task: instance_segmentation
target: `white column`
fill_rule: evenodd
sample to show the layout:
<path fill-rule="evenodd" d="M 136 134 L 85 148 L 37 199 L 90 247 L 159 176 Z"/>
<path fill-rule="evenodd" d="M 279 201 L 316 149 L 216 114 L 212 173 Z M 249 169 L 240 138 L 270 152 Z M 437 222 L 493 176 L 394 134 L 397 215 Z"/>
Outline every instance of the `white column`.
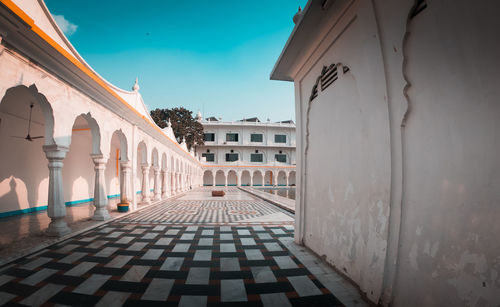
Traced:
<path fill-rule="evenodd" d="M 71 232 L 64 218 L 66 215 L 66 208 L 64 202 L 64 197 L 62 175 L 63 160 L 68 152 L 69 148 L 64 146 L 54 145 L 45 145 L 43 149 L 49 162 L 48 166 L 49 170 L 49 187 L 47 209 L 48 216 L 52 219 L 48 227 L 47 232 L 48 236 L 62 236 Z"/>
<path fill-rule="evenodd" d="M 288 188 L 289 185 L 289 173 L 286 173 L 286 183 L 285 183 Z"/>
<path fill-rule="evenodd" d="M 277 172 L 273 172 L 273 177 L 272 175 L 273 179 L 273 184 L 271 185 L 275 186 L 278 186 L 278 179 L 277 181 L 278 177 Z"/>
<path fill-rule="evenodd" d="M 94 154 L 90 156 L 93 158 L 95 174 L 94 195 L 94 203 L 95 209 L 94 214 L 92 217 L 93 220 L 103 221 L 111 218 L 107 209 L 108 202 L 105 183 L 105 175 L 104 173 L 105 169 L 105 165 L 108 159 L 101 154 Z"/>
<path fill-rule="evenodd" d="M 150 200 L 149 181 L 149 168 L 150 168 L 148 164 L 143 164 L 141 165 L 143 177 L 142 180 L 142 199 L 141 204 L 150 204 Z"/>
<path fill-rule="evenodd" d="M 225 171 L 224 173 L 224 177 L 225 181 L 224 186 L 227 187 L 228 185 L 228 175 Z"/>
<path fill-rule="evenodd" d="M 180 192 L 180 175 L 177 171 L 175 174 L 176 188 L 175 186 L 176 193 Z"/>
<path fill-rule="evenodd" d="M 160 169 L 159 167 L 155 167 L 154 170 L 154 200 L 156 201 L 161 200 L 161 196 L 160 177 Z"/>
<path fill-rule="evenodd" d="M 162 178 L 162 192 L 161 197 L 162 199 L 166 199 L 168 197 L 167 184 L 167 171 L 164 169 L 163 168 L 161 172 Z"/>
<path fill-rule="evenodd" d="M 253 173 L 251 173 L 250 176 L 250 186 L 253 186 Z"/>
<path fill-rule="evenodd" d="M 174 195 L 175 193 L 175 183 L 174 172 L 170 172 L 170 185 L 171 195 Z"/>
<path fill-rule="evenodd" d="M 120 162 L 121 168 L 120 189 L 120 203 L 123 204 L 129 204 L 131 199 L 130 194 L 131 189 L 130 187 L 131 181 L 130 179 L 131 165 L 129 161 L 122 161 Z"/>
<path fill-rule="evenodd" d="M 216 185 L 216 173 L 213 173 L 212 171 L 213 183 L 213 187 L 217 186 Z"/>
<path fill-rule="evenodd" d="M 240 187 L 241 185 L 241 179 L 242 175 L 241 172 L 237 172 L 237 186 Z"/>

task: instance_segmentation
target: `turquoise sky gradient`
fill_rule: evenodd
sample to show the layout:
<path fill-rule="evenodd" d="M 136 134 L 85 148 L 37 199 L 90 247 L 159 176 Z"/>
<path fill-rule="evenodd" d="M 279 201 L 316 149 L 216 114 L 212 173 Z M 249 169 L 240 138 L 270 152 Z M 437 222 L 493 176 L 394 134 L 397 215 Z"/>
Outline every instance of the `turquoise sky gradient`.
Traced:
<path fill-rule="evenodd" d="M 270 81 L 269 75 L 293 27 L 292 18 L 299 6 L 305 6 L 306 0 L 265 0 L 260 1 L 228 0 L 202 1 L 106 1 L 46 0 L 46 4 L 53 15 L 63 15 L 65 19 L 77 26 L 76 31 L 68 38 L 88 63 L 100 74 L 110 82 L 129 91 L 137 75 L 139 77 L 140 91 L 149 109 L 179 106 L 183 106 L 195 112 L 202 110 L 204 117 L 212 116 L 221 117 L 226 121 L 257 116 L 263 121 L 269 118 L 274 121 L 291 119 L 295 120 L 293 86 L 292 82 Z"/>

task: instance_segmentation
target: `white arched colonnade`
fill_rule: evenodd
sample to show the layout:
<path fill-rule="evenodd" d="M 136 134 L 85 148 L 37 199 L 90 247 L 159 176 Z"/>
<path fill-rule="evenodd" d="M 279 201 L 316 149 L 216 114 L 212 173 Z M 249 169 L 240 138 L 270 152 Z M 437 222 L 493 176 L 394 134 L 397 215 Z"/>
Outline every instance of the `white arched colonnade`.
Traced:
<path fill-rule="evenodd" d="M 227 168 L 223 169 L 219 168 L 213 168 L 205 167 L 203 171 L 203 185 L 206 186 L 295 186 L 295 180 L 296 172 L 295 167 L 289 167 L 259 168 L 255 169 L 245 168 L 241 169 Z"/>
<path fill-rule="evenodd" d="M 45 210 L 51 220 L 47 230 L 47 234 L 60 236 L 70 232 L 65 218 L 67 206 L 91 201 L 95 206 L 92 219 L 105 220 L 109 218 L 107 207 L 109 198 L 120 197 L 121 203 L 129 203 L 133 211 L 139 205 L 166 198 L 202 184 L 201 179 L 202 173 L 200 164 L 184 143 L 178 144 L 170 127 L 161 129 L 153 123 L 140 95 L 137 80 L 132 91 L 122 90 L 105 81 L 90 68 L 69 43 L 48 14 L 29 15 L 32 19 L 22 20 L 23 16 L 15 16 L 14 12 L 5 7 L 5 16 L 12 16 L 12 23 L 0 29 L 0 155 L 2 159 L 0 166 L 0 217 Z M 33 24 L 43 24 L 45 28 L 38 28 L 38 32 L 31 31 Z M 25 138 L 27 132 L 33 137 L 41 137 L 33 139 Z M 25 29 L 22 36 L 19 29 Z M 39 35 L 45 31 L 50 34 Z"/>

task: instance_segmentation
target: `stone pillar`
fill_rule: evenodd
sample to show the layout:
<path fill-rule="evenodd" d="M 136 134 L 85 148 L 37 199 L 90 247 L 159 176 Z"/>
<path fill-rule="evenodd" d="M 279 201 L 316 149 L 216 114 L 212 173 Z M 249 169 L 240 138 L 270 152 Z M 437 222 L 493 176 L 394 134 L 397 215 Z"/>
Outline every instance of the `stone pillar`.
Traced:
<path fill-rule="evenodd" d="M 170 172 L 170 179 L 171 187 L 170 185 L 171 195 L 173 195 L 175 194 L 175 174 L 174 172 Z"/>
<path fill-rule="evenodd" d="M 176 186 L 175 189 L 176 193 L 180 192 L 181 188 L 180 190 L 180 174 L 176 172 L 175 175 Z"/>
<path fill-rule="evenodd" d="M 224 173 L 224 177 L 225 181 L 224 186 L 227 187 L 228 185 L 228 174 L 226 173 Z"/>
<path fill-rule="evenodd" d="M 237 186 L 240 187 L 241 185 L 241 180 L 242 174 L 241 172 L 237 172 Z"/>
<path fill-rule="evenodd" d="M 149 184 L 149 168 L 150 168 L 148 164 L 143 164 L 141 165 L 143 177 L 142 178 L 142 199 L 140 203 L 144 205 L 147 205 L 151 203 L 150 197 Z"/>
<path fill-rule="evenodd" d="M 250 174 L 250 186 L 253 186 L 253 174 Z"/>
<path fill-rule="evenodd" d="M 131 165 L 129 161 L 122 161 L 120 162 L 121 168 L 120 189 L 120 204 L 130 204 L 131 197 L 130 196 L 131 187 L 130 186 L 131 182 L 130 175 L 131 169 Z"/>
<path fill-rule="evenodd" d="M 275 173 L 277 174 L 273 173 L 273 186 L 278 186 L 278 177 L 277 173 Z"/>
<path fill-rule="evenodd" d="M 64 219 L 66 215 L 66 209 L 64 201 L 64 197 L 62 175 L 63 160 L 68 152 L 69 148 L 64 146 L 54 145 L 45 145 L 43 149 L 49 162 L 48 166 L 49 170 L 49 179 L 48 196 L 47 211 L 48 215 L 51 219 L 51 221 L 46 232 L 50 236 L 62 236 L 71 232 L 65 220 Z"/>
<path fill-rule="evenodd" d="M 107 207 L 108 206 L 108 202 L 105 183 L 105 176 L 104 172 L 106 163 L 108 159 L 101 154 L 91 154 L 94 164 L 95 175 L 94 194 L 94 203 L 95 209 L 94 214 L 92 217 L 93 220 L 103 221 L 109 219 L 110 217 Z"/>
<path fill-rule="evenodd" d="M 161 195 L 160 176 L 160 169 L 159 167 L 155 167 L 154 170 L 154 200 L 156 201 L 161 200 Z"/>
<path fill-rule="evenodd" d="M 168 187 L 167 180 L 167 172 L 166 170 L 162 170 L 161 172 L 162 178 L 162 192 L 161 197 L 162 199 L 166 199 L 168 196 L 167 185 Z"/>
<path fill-rule="evenodd" d="M 213 179 L 213 187 L 217 186 L 216 185 L 216 172 L 215 175 L 212 171 Z"/>
<path fill-rule="evenodd" d="M 289 173 L 286 173 L 286 183 L 285 183 L 288 188 L 289 185 Z"/>

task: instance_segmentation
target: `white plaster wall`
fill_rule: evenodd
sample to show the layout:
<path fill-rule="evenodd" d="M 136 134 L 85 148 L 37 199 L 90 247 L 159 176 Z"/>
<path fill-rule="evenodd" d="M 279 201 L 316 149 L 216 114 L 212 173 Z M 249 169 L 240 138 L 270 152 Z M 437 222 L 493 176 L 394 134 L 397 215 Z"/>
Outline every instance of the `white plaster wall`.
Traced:
<path fill-rule="evenodd" d="M 213 176 L 211 171 L 205 171 L 203 177 L 203 184 L 206 185 L 213 185 Z"/>
<path fill-rule="evenodd" d="M 120 141 L 117 135 L 113 134 L 111 141 L 111 147 L 108 160 L 106 164 L 105 174 L 106 186 L 107 190 L 106 191 L 108 196 L 120 195 L 120 164 L 119 162 L 120 158 L 119 154 L 117 157 L 117 149 L 120 155 L 119 149 L 120 151 Z"/>
<path fill-rule="evenodd" d="M 63 176 L 64 196 L 64 201 L 66 202 L 84 200 L 93 198 L 95 174 L 94 168 L 94 164 L 91 157 L 92 145 L 92 137 L 90 131 L 86 130 L 82 131 L 73 131 L 71 138 L 71 145 L 64 161 L 64 166 L 62 172 Z"/>
<path fill-rule="evenodd" d="M 305 212 L 301 219 L 303 230 L 301 239 L 307 246 L 356 282 L 371 300 L 377 302 L 381 294 L 387 243 L 388 229 L 390 177 L 389 121 L 385 92 L 384 74 L 374 15 L 370 2 L 357 1 L 338 22 L 337 28 L 329 32 L 321 47 L 312 55 L 301 69 L 296 80 L 301 92 L 297 103 L 305 107 L 299 116 L 304 130 L 305 140 L 298 152 L 304 152 L 303 163 L 304 179 L 302 193 L 298 196 L 304 199 Z M 309 104 L 309 98 L 313 87 L 323 67 L 339 63 L 339 79 L 323 91 Z M 335 3 L 340 13 L 342 6 L 349 1 Z M 344 65 L 351 70 L 345 74 L 341 73 Z"/>
<path fill-rule="evenodd" d="M 225 185 L 225 176 L 223 172 L 221 171 L 217 171 L 216 176 L 216 184 L 217 186 L 221 186 Z"/>
<path fill-rule="evenodd" d="M 255 185 L 262 186 L 263 184 L 263 174 L 259 171 L 260 172 L 254 171 L 252 177 L 253 175 L 253 184 Z"/>
<path fill-rule="evenodd" d="M 228 180 L 228 185 L 237 185 L 237 176 L 235 171 L 230 171 L 227 176 Z"/>
<path fill-rule="evenodd" d="M 498 102 L 500 78 L 498 55 L 500 51 L 498 8 L 498 1 L 483 1 L 472 4 L 468 1 L 428 1 L 428 7 L 406 25 L 406 18 L 394 19 L 392 23 L 381 23 L 386 49 L 397 46 L 398 52 L 387 52 L 389 74 L 399 77 L 402 70 L 409 84 L 407 93 L 409 110 L 402 133 L 403 167 L 402 208 L 400 246 L 393 305 L 400 306 L 500 306 L 500 242 L 497 237 L 500 232 L 500 161 L 498 157 L 500 150 L 500 106 Z M 404 18 L 411 5 L 411 0 L 402 5 L 392 1 L 385 3 L 378 1 L 381 19 L 388 19 L 388 8 L 398 5 L 403 6 L 401 13 Z M 401 33 L 393 33 L 396 22 L 408 31 L 407 42 L 403 43 Z M 406 63 L 396 63 L 402 52 Z"/>
<path fill-rule="evenodd" d="M 41 146 L 43 139 L 32 142 L 12 137 L 16 136 L 25 137 L 27 133 L 30 97 L 19 93 L 27 90 L 20 89 L 16 94 L 12 94 L 3 98 L 0 104 L 0 144 L 6 144 L 0 147 L 0 155 L 2 159 L 0 165 L 0 213 L 38 207 L 47 205 L 48 185 L 48 175 L 47 160 Z M 37 136 L 44 135 L 44 122 L 39 105 L 35 104 L 31 128 L 31 136 Z"/>
<path fill-rule="evenodd" d="M 243 171 L 241 177 L 241 185 L 250 185 L 251 179 L 251 173 L 248 171 Z"/>

